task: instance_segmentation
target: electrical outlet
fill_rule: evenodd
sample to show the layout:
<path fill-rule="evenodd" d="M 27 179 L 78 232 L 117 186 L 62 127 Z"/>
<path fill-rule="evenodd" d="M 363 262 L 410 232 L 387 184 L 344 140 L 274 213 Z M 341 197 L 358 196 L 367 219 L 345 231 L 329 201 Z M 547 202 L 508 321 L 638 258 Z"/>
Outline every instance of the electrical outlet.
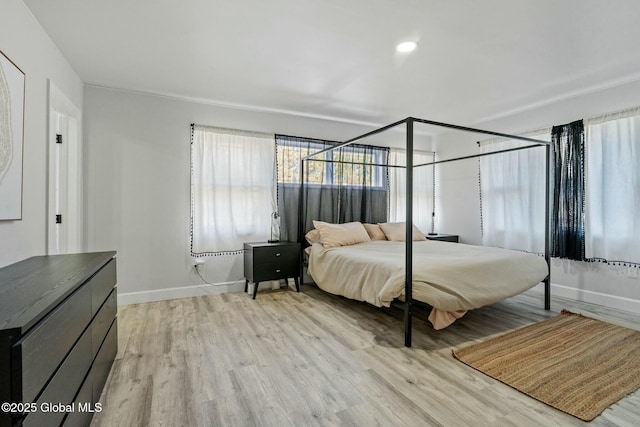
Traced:
<path fill-rule="evenodd" d="M 193 264 L 196 268 L 197 267 L 201 265 L 205 264 L 205 263 L 204 259 L 200 258 L 194 258 L 196 257 L 192 258 Z"/>

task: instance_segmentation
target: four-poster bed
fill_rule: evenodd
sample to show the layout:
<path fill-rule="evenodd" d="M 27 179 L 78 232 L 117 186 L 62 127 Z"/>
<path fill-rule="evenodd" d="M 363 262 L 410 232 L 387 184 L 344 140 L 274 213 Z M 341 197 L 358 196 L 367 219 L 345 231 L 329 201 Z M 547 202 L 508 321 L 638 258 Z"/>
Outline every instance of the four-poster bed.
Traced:
<path fill-rule="evenodd" d="M 526 279 L 533 282 L 524 287 L 515 289 L 515 293 L 520 293 L 543 280 L 545 290 L 544 305 L 547 311 L 550 307 L 550 274 L 549 270 L 550 250 L 550 201 L 550 171 L 552 156 L 551 143 L 540 140 L 444 123 L 410 117 L 354 138 L 341 144 L 318 151 L 302 158 L 300 162 L 300 187 L 298 217 L 298 239 L 303 244 L 306 220 L 305 213 L 305 189 L 308 184 L 305 178 L 306 163 L 324 153 L 339 149 L 369 137 L 376 135 L 404 124 L 406 128 L 406 136 L 405 140 L 406 158 L 406 203 L 405 236 L 412 236 L 414 231 L 413 200 L 414 185 L 412 172 L 415 168 L 433 166 L 444 163 L 476 158 L 484 156 L 539 147 L 546 147 L 546 169 L 545 238 L 544 267 L 542 275 L 539 264 L 535 273 Z M 416 123 L 454 130 L 508 138 L 530 143 L 524 146 L 491 152 L 464 156 L 414 165 L 414 127 Z M 404 283 L 404 288 L 398 295 L 394 295 L 393 305 L 400 307 L 404 312 L 405 346 L 411 347 L 411 331 L 414 306 L 422 306 L 426 304 L 433 309 L 439 309 L 440 299 L 421 298 L 422 302 L 414 297 L 414 280 L 421 286 L 423 282 L 428 286 L 439 287 L 441 283 L 430 282 L 432 276 L 423 277 L 423 264 L 417 265 L 419 276 L 414 276 L 415 249 L 413 239 L 404 239 L 404 273 L 401 279 Z M 459 294 L 459 299 L 466 300 L 465 293 L 455 289 L 456 280 L 467 280 L 454 277 L 446 285 L 448 290 L 444 293 Z M 469 309 L 480 307 L 477 301 L 466 301 L 460 306 Z M 500 290 L 495 295 L 493 300 L 487 300 L 489 304 L 508 297 Z M 485 272 L 499 267 L 489 263 L 479 267 Z M 440 261 L 421 257 L 423 263 L 432 263 Z M 469 258 L 469 264 L 478 264 L 479 257 Z M 500 249 L 508 259 L 508 254 L 517 252 Z M 430 242 L 432 244 L 456 245 L 450 243 Z M 443 302 L 444 309 L 455 306 Z M 486 284 L 493 282 L 491 276 L 487 276 Z M 501 274 L 494 271 L 494 282 Z M 370 166 L 388 166 L 369 163 Z M 306 253 L 301 251 L 301 261 Z M 355 296 L 336 292 L 352 298 Z M 527 254 L 531 257 L 540 258 L 535 255 Z M 423 252 L 422 245 L 418 252 Z M 367 298 L 356 298 L 355 299 L 367 300 Z M 353 163 L 336 161 L 336 163 Z M 422 295 L 422 288 L 418 294 Z M 347 262 L 343 260 L 342 265 Z"/>

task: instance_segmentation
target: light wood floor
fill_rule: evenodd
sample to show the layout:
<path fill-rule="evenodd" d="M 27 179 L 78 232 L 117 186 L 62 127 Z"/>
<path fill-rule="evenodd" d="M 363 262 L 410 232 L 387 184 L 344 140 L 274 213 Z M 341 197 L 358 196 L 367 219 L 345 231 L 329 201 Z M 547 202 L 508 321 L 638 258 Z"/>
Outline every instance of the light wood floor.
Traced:
<path fill-rule="evenodd" d="M 413 348 L 403 347 L 402 317 L 400 311 L 381 309 L 327 294 L 312 285 L 304 285 L 301 294 L 285 288 L 278 291 L 260 292 L 255 301 L 245 294 L 214 295 L 121 307 L 119 311 L 119 351 L 101 400 L 104 411 L 95 415 L 92 426 L 377 426 L 572 426 L 584 423 L 520 393 L 456 361 L 451 354 L 452 349 L 553 316 L 564 308 L 640 330 L 640 317 L 558 298 L 552 298 L 552 312 L 542 310 L 542 294 L 534 290 L 501 303 L 471 312 L 447 329 L 435 332 L 425 321 L 414 319 Z M 611 407 L 588 425 L 601 426 L 640 426 L 640 392 L 636 392 Z"/>

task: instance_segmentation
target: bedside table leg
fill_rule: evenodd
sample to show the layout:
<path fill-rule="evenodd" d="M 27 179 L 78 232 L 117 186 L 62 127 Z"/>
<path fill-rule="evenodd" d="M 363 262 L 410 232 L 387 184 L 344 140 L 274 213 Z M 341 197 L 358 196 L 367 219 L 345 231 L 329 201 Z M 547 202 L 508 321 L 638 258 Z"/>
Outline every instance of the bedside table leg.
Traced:
<path fill-rule="evenodd" d="M 245 285 L 244 292 L 246 293 L 248 289 L 248 285 L 249 281 L 247 278 L 245 281 Z"/>
<path fill-rule="evenodd" d="M 299 281 L 298 277 L 294 277 L 295 287 L 296 285 L 296 291 L 299 292 L 300 292 L 300 288 Z"/>
<path fill-rule="evenodd" d="M 259 282 L 256 282 L 254 283 L 253 296 L 254 301 L 256 298 Z"/>

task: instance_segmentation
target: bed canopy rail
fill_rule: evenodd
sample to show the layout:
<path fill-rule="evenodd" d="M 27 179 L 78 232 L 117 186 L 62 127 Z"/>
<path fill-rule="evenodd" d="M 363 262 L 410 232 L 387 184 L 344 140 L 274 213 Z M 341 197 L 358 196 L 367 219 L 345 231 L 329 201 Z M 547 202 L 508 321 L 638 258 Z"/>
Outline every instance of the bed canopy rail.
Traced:
<path fill-rule="evenodd" d="M 409 172 L 415 168 L 442 164 L 534 148 L 545 147 L 545 208 L 544 255 L 549 271 L 544 281 L 544 310 L 550 310 L 550 244 L 551 174 L 551 168 L 554 155 L 551 142 L 520 136 L 423 119 L 409 117 L 363 134 L 331 147 L 320 150 L 303 157 L 300 161 L 300 178 L 298 218 L 298 237 L 301 242 L 304 238 L 305 212 L 305 162 L 316 161 L 406 168 Z M 445 128 L 464 132 L 488 135 L 532 143 L 527 145 L 485 153 L 472 154 L 414 165 L 414 128 L 416 123 L 424 124 L 440 128 Z M 402 166 L 320 159 L 313 158 L 352 144 L 363 139 L 376 135 L 400 126 L 405 125 L 405 135 L 406 165 Z M 414 304 L 425 305 L 413 299 L 413 240 L 405 237 L 405 286 L 404 301 L 397 304 L 404 310 L 404 317 L 405 347 L 412 347 L 412 320 Z M 413 223 L 413 197 L 409 197 L 413 192 L 413 173 L 406 173 L 406 201 L 405 236 L 411 236 Z M 304 264 L 304 249 L 301 243 L 301 267 L 300 276 L 302 281 Z"/>

